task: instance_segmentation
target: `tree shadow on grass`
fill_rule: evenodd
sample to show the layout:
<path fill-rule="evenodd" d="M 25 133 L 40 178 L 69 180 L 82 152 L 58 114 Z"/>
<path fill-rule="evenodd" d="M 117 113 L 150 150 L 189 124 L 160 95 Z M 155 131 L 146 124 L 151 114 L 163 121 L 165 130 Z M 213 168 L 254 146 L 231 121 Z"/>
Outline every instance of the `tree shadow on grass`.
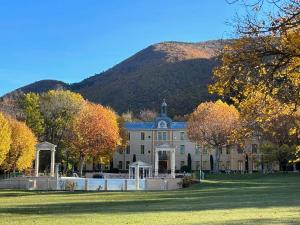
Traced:
<path fill-rule="evenodd" d="M 30 204 L 14 207 L 0 208 L 0 214 L 22 214 L 27 215 L 50 214 L 48 215 L 57 214 L 70 214 L 93 213 L 123 213 L 158 212 L 162 211 L 167 212 L 176 211 L 180 212 L 187 211 L 218 210 L 227 210 L 243 208 L 260 208 L 283 207 L 294 207 L 299 208 L 299 214 L 300 212 L 300 199 L 295 199 L 290 202 L 288 197 L 276 197 L 274 198 L 265 196 L 265 199 L 241 196 L 240 198 L 231 199 L 230 196 L 221 197 L 223 196 L 202 199 L 199 197 L 187 197 L 183 198 L 174 196 L 170 197 L 166 198 L 162 197 L 158 199 L 146 199 L 119 201 L 118 200 L 112 201 L 107 201 L 91 202 L 87 201 L 83 202 L 65 202 L 50 204 Z"/>
<path fill-rule="evenodd" d="M 4 191 L 0 192 L 0 198 L 11 197 L 11 203 L 15 197 L 29 196 L 36 196 L 36 199 L 30 199 L 35 204 L 27 204 L 24 198 L 25 204 L 10 206 L 8 201 L 8 206 L 0 205 L 0 214 L 23 214 L 28 215 L 47 214 L 51 215 L 55 214 L 62 215 L 88 213 L 127 213 L 171 211 L 176 211 L 180 212 L 187 211 L 216 210 L 226 210 L 244 208 L 259 208 L 284 207 L 294 207 L 300 212 L 300 200 L 299 196 L 300 190 L 300 176 L 291 176 L 289 180 L 283 179 L 268 179 L 259 181 L 255 180 L 248 181 L 244 179 L 240 180 L 235 180 L 227 179 L 215 181 L 211 181 L 186 189 L 163 192 L 103 192 L 99 193 L 87 192 L 76 192 L 72 193 L 66 192 L 30 192 Z"/>
<path fill-rule="evenodd" d="M 258 218 L 256 219 L 246 219 L 234 220 L 223 222 L 222 221 L 222 225 L 251 225 L 266 224 L 271 225 L 269 224 L 276 225 L 280 225 L 284 224 L 289 225 L 299 225 L 299 220 L 298 220 L 291 218 L 285 219 L 287 218 L 279 218 L 281 219 L 275 218 Z M 200 223 L 198 224 L 202 224 L 202 225 L 204 224 Z M 197 224 L 192 224 L 195 225 Z"/>

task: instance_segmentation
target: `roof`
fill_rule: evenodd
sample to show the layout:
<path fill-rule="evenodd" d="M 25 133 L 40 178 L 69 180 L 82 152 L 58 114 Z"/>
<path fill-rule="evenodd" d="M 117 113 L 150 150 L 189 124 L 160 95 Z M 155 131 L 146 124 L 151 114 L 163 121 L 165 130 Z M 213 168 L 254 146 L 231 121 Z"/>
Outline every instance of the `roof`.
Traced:
<path fill-rule="evenodd" d="M 132 163 L 128 166 L 133 167 L 137 167 L 135 166 L 144 167 L 152 167 L 152 165 L 151 164 L 140 161 L 137 161 Z"/>
<path fill-rule="evenodd" d="M 155 126 L 155 122 L 126 122 L 125 124 L 125 128 L 129 130 L 149 130 L 156 129 Z M 187 125 L 187 123 L 185 122 L 171 122 L 170 130 L 171 129 L 186 129 Z"/>
<path fill-rule="evenodd" d="M 41 150 L 46 150 L 55 149 L 57 146 L 53 144 L 46 141 L 44 142 L 42 142 L 35 145 L 36 149 Z"/>

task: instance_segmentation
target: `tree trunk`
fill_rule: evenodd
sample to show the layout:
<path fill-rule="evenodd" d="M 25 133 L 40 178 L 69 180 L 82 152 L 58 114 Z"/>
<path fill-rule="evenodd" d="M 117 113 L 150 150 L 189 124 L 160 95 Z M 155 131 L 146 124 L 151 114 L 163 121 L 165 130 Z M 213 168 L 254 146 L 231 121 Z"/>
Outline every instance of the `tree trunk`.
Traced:
<path fill-rule="evenodd" d="M 80 157 L 80 177 L 82 177 L 83 173 L 83 168 L 85 160 L 85 157 Z"/>

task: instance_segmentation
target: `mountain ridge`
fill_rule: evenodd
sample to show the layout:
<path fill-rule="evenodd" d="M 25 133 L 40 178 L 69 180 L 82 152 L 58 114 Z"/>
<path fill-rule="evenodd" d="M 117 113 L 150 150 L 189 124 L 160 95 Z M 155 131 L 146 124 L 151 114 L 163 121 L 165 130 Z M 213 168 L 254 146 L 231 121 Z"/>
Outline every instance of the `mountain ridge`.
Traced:
<path fill-rule="evenodd" d="M 17 89 L 5 96 L 15 95 L 17 93 L 35 92 L 40 93 L 52 89 L 68 89 L 80 93 L 88 100 L 110 106 L 119 113 L 125 112 L 130 110 L 136 113 L 145 108 L 155 110 L 159 109 L 159 105 L 162 99 L 166 98 L 170 106 L 169 111 L 171 116 L 178 115 L 183 115 L 191 112 L 196 105 L 203 101 L 214 99 L 214 96 L 209 95 L 207 91 L 207 86 L 211 81 L 212 70 L 218 63 L 216 56 L 218 52 L 224 46 L 224 40 L 211 41 L 191 43 L 187 42 L 175 42 L 171 41 L 158 43 L 151 45 L 131 56 L 107 70 L 101 73 L 96 74 L 79 82 L 71 84 L 67 84 L 61 81 L 53 80 L 41 80 Z"/>

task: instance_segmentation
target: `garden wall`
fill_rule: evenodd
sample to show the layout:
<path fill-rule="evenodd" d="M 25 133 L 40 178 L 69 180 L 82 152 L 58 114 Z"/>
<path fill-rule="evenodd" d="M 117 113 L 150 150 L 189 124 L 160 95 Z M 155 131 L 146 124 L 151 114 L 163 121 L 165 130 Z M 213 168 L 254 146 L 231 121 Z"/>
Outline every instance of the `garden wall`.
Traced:
<path fill-rule="evenodd" d="M 172 190 L 176 189 L 181 188 L 181 178 L 173 179 L 140 179 L 138 188 L 136 179 L 101 179 L 69 177 L 61 177 L 58 179 L 47 177 L 18 177 L 2 180 L 0 180 L 0 189 L 11 189 L 34 190 L 56 190 L 87 191 L 124 191 L 147 190 Z"/>

